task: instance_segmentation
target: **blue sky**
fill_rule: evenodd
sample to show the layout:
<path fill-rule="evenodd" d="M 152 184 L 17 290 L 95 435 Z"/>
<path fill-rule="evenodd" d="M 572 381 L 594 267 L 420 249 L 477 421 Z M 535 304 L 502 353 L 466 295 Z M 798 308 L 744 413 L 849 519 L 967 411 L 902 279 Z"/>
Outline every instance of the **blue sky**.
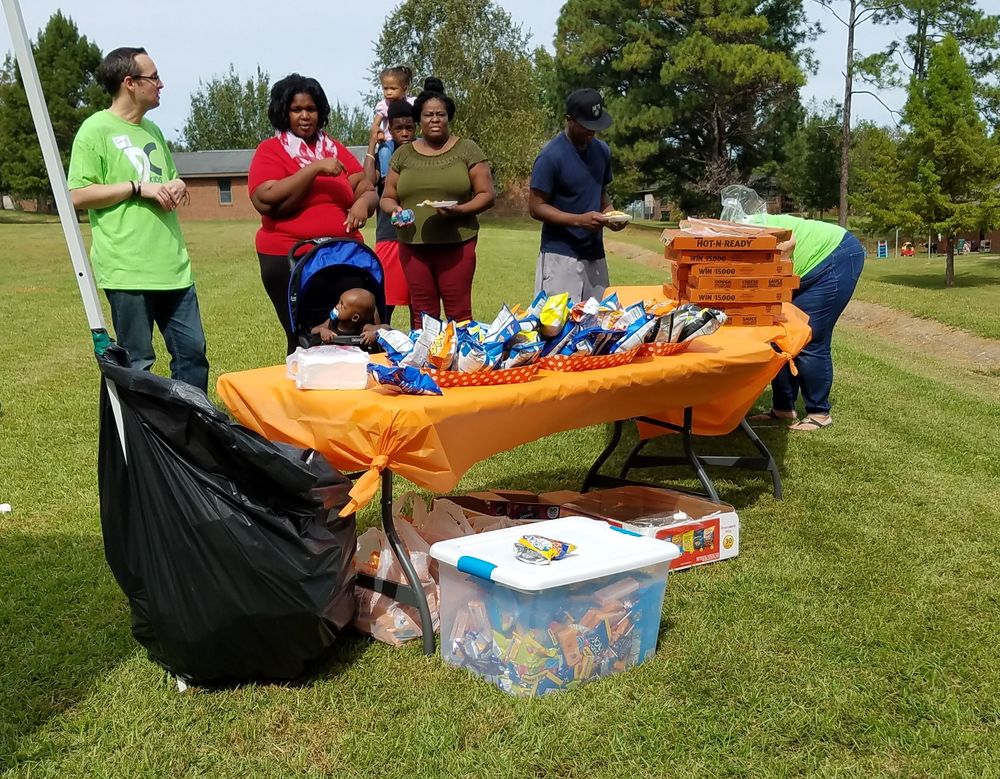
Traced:
<path fill-rule="evenodd" d="M 274 80 L 294 70 L 319 78 L 331 99 L 350 104 L 362 102 L 361 94 L 368 88 L 368 68 L 373 58 L 373 46 L 386 16 L 397 6 L 396 0 L 367 0 L 362 4 L 331 2 L 296 4 L 244 0 L 240 2 L 197 2 L 187 0 L 153 3 L 113 0 L 20 0 L 29 35 L 34 38 L 57 8 L 75 20 L 81 32 L 106 51 L 121 45 L 141 45 L 147 47 L 166 83 L 161 105 L 151 116 L 171 139 L 177 137 L 187 115 L 191 95 L 200 81 L 227 72 L 231 62 L 239 73 L 252 74 L 258 63 Z M 842 99 L 846 35 L 842 26 L 814 0 L 805 0 L 809 16 L 822 22 L 825 33 L 814 45 L 820 64 L 819 72 L 810 78 L 802 93 L 803 100 Z M 533 43 L 551 48 L 561 3 L 554 0 L 497 0 L 532 35 Z M 899 32 L 894 29 L 868 26 L 861 29 L 856 41 L 863 52 L 879 50 Z M 873 97 L 856 95 L 854 117 L 889 124 L 890 115 Z M 900 109 L 905 98 L 900 91 L 887 91 L 879 96 L 893 108 Z M 0 51 L 11 50 L 10 37 L 5 25 L 0 22 Z M 345 12 L 343 8 L 367 8 L 367 13 Z M 988 6 L 1000 0 L 979 0 Z M 844 0 L 836 0 L 835 6 L 845 6 Z"/>

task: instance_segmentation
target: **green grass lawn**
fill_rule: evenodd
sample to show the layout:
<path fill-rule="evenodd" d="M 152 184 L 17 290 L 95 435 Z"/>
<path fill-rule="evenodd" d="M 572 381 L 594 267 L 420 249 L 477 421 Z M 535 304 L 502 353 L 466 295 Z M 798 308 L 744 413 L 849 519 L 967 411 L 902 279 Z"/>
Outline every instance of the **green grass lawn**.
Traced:
<path fill-rule="evenodd" d="M 955 258 L 955 287 L 944 287 L 945 259 L 944 255 L 904 257 L 879 260 L 869 254 L 855 297 L 906 311 L 918 317 L 930 319 L 992 339 L 1000 339 L 1000 255 L 960 255 Z"/>
<path fill-rule="evenodd" d="M 0 500 L 15 507 L 0 522 L 0 772 L 5 777 L 127 776 L 632 777 L 693 776 L 990 776 L 1000 764 L 1000 693 L 998 567 L 1000 485 L 998 399 L 994 383 L 950 384 L 869 333 L 837 333 L 834 427 L 815 435 L 765 433 L 785 476 L 786 498 L 776 502 L 758 475 L 717 480 L 720 492 L 737 506 L 744 526 L 738 559 L 670 576 L 657 657 L 632 672 L 538 701 L 515 700 L 409 645 L 399 650 L 360 638 L 347 638 L 325 673 L 298 686 L 254 685 L 181 695 L 131 638 L 127 605 L 103 559 L 96 481 L 98 374 L 68 258 L 57 224 L 0 224 L 0 245 L 5 246 L 0 313 Z M 213 384 L 218 373 L 274 363 L 283 357 L 282 337 L 259 281 L 250 223 L 186 224 L 210 346 Z M 608 431 L 599 426 L 548 438 L 481 462 L 462 481 L 462 489 L 577 487 Z M 480 238 L 474 309 L 481 316 L 530 297 L 538 234 L 532 224 L 489 221 Z M 656 282 L 660 274 L 636 263 L 612 262 L 615 283 Z"/>

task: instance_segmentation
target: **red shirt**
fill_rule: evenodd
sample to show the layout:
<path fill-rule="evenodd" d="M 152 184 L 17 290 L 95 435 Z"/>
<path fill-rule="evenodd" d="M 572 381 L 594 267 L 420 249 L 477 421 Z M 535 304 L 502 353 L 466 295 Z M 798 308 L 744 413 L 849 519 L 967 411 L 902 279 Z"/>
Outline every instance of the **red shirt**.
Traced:
<path fill-rule="evenodd" d="M 295 214 L 287 217 L 275 218 L 261 215 L 262 225 L 256 235 L 256 250 L 262 254 L 285 255 L 298 240 L 323 237 L 349 237 L 364 240 L 359 230 L 348 233 L 344 223 L 355 198 L 348 176 L 364 170 L 351 152 L 338 141 L 334 141 L 337 148 L 337 156 L 344 167 L 344 172 L 335 177 L 317 176 Z M 283 179 L 297 172 L 301 167 L 284 149 L 278 136 L 260 142 L 251 161 L 248 176 L 248 187 L 251 195 L 263 182 Z"/>

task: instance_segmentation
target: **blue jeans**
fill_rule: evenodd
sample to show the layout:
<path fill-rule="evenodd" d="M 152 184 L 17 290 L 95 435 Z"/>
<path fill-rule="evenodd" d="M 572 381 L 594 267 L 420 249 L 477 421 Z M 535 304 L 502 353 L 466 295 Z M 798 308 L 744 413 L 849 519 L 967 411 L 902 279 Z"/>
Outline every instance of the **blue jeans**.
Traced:
<path fill-rule="evenodd" d="M 854 236 L 848 233 L 832 253 L 802 278 L 800 288 L 793 294 L 793 303 L 809 316 L 809 324 L 812 330 L 812 340 L 794 360 L 799 376 L 793 376 L 787 364 L 772 382 L 773 408 L 778 411 L 792 411 L 801 390 L 806 414 L 828 414 L 831 408 L 829 397 L 833 381 L 833 366 L 831 352 L 831 343 L 833 328 L 851 298 L 863 268 L 865 253 L 864 248 Z"/>
<path fill-rule="evenodd" d="M 128 351 L 133 369 L 149 370 L 155 361 L 152 337 L 154 321 L 162 334 L 171 357 L 170 367 L 171 377 L 207 391 L 208 379 L 208 363 L 206 355 L 206 344 L 195 287 L 165 291 L 141 291 L 105 290 L 111 309 L 112 319 L 117 342 Z"/>

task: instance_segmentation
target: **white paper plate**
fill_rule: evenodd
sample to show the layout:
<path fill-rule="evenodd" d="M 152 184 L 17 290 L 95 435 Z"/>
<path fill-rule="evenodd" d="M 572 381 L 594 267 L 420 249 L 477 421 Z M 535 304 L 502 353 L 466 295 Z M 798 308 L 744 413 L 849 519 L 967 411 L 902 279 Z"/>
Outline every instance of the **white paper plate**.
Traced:
<path fill-rule="evenodd" d="M 631 221 L 632 217 L 626 214 L 619 215 L 611 216 L 607 217 L 607 222 L 614 224 L 627 223 Z"/>
<path fill-rule="evenodd" d="M 420 207 L 443 208 L 451 207 L 458 204 L 458 200 L 444 200 L 432 201 L 426 200 L 416 205 Z"/>

